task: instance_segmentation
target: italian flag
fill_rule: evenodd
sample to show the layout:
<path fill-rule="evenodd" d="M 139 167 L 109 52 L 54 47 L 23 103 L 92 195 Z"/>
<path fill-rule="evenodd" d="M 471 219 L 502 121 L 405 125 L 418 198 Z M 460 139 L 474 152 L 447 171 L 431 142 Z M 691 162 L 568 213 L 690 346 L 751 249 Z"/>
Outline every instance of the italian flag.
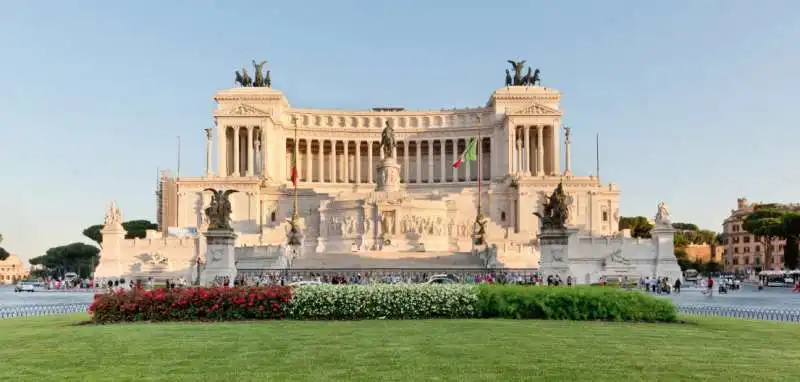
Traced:
<path fill-rule="evenodd" d="M 296 160 L 296 153 L 293 152 L 292 157 L 292 158 L 291 179 L 292 183 L 295 188 L 297 187 L 298 174 Z"/>
<path fill-rule="evenodd" d="M 462 153 L 459 158 L 452 166 L 454 168 L 459 168 L 467 161 L 473 161 L 477 160 L 477 138 L 473 136 L 469 141 L 465 149 Z"/>

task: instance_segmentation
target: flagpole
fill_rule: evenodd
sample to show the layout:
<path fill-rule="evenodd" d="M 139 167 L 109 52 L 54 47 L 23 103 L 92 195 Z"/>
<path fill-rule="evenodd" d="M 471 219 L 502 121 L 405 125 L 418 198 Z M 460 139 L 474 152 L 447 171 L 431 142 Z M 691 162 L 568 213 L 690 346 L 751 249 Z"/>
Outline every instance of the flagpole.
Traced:
<path fill-rule="evenodd" d="M 480 216 L 482 212 L 481 207 L 481 193 L 482 171 L 482 155 L 481 128 L 480 124 L 481 122 L 480 115 L 476 115 L 476 118 L 478 126 L 477 142 L 478 158 L 478 172 L 477 187 L 478 193 L 477 208 L 478 216 Z"/>
<path fill-rule="evenodd" d="M 293 179 L 293 213 L 292 217 L 295 218 L 298 216 L 298 203 L 297 184 L 296 180 L 297 176 L 297 149 L 299 148 L 299 144 L 297 140 L 297 117 L 293 117 L 294 132 L 293 151 L 292 170 L 294 178 Z"/>

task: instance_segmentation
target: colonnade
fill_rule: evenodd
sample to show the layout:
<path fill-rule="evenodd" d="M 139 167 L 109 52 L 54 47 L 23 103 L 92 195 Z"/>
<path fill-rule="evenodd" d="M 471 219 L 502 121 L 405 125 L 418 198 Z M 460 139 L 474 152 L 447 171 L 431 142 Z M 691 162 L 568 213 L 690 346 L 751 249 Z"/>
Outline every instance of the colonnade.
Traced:
<path fill-rule="evenodd" d="M 225 129 L 225 174 L 236 176 L 257 176 L 263 174 L 263 164 L 265 161 L 264 146 L 262 139 L 261 128 L 258 126 L 230 126 Z"/>
<path fill-rule="evenodd" d="M 332 138 L 299 138 L 296 142 L 290 137 L 286 142 L 286 179 L 291 175 L 292 153 L 297 153 L 298 181 L 302 183 L 335 183 L 369 184 L 377 182 L 377 165 L 384 155 L 378 140 L 340 140 Z M 482 138 L 482 144 L 478 145 L 480 161 L 467 162 L 457 169 L 452 166 L 465 149 L 469 138 L 449 138 L 447 139 L 398 140 L 395 157 L 401 166 L 401 182 L 408 184 L 453 183 L 477 181 L 479 174 L 485 180 L 491 179 L 491 138 Z M 482 165 L 479 172 L 478 162 Z"/>
<path fill-rule="evenodd" d="M 558 152 L 558 134 L 553 126 L 517 126 L 514 131 L 509 152 L 510 171 L 515 174 L 538 175 L 555 175 L 559 173 Z"/>

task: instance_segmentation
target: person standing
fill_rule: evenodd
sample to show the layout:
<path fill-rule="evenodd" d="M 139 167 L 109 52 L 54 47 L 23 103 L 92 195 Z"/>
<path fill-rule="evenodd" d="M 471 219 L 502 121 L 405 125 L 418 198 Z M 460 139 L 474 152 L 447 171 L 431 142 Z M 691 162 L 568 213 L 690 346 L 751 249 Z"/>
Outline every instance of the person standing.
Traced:
<path fill-rule="evenodd" d="M 712 276 L 709 275 L 707 281 L 707 292 L 709 297 L 713 296 L 713 291 L 714 281 L 712 277 Z"/>

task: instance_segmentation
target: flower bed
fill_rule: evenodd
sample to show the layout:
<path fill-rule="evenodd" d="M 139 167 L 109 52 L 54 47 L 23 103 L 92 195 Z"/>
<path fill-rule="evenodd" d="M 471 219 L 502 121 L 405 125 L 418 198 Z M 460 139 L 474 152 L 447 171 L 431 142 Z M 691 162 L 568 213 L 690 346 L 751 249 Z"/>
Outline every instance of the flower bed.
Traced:
<path fill-rule="evenodd" d="M 226 320 L 265 319 L 279 319 L 284 318 L 287 305 L 292 296 L 292 287 L 271 286 L 269 287 L 235 288 L 205 288 L 201 287 L 191 288 L 140 290 L 113 292 L 97 296 L 88 310 L 94 322 L 102 323 L 140 321 Z"/>
<path fill-rule="evenodd" d="M 671 302 L 641 293 L 614 288 L 590 287 L 543 287 L 496 285 L 476 285 L 395 284 L 391 285 L 310 285 L 301 287 L 187 288 L 169 290 L 137 291 L 110 293 L 97 296 L 89 309 L 94 322 L 218 320 L 276 319 L 323 320 L 461 318 L 552 319 L 668 322 L 677 319 L 676 309 Z"/>
<path fill-rule="evenodd" d="M 296 319 L 338 320 L 345 319 L 372 319 L 379 318 L 402 319 L 445 318 L 467 318 L 476 316 L 475 308 L 477 301 L 474 285 L 398 284 L 381 284 L 372 286 L 350 285 L 318 285 L 298 288 L 289 306 L 289 317 Z"/>

